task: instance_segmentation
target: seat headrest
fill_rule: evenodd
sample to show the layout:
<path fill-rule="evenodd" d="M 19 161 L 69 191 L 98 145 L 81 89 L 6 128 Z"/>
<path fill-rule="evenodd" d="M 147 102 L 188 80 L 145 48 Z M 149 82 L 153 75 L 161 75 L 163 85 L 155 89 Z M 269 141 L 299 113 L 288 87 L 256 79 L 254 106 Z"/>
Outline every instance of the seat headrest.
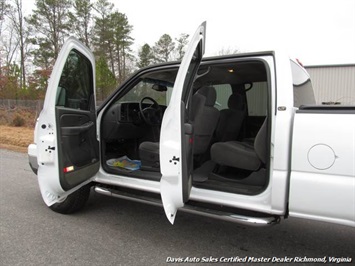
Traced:
<path fill-rule="evenodd" d="M 231 94 L 228 100 L 228 105 L 229 109 L 236 110 L 244 110 L 245 108 L 245 106 L 242 98 L 241 95 L 237 94 Z"/>
<path fill-rule="evenodd" d="M 211 87 L 203 87 L 197 91 L 197 93 L 202 95 L 205 96 L 206 99 L 205 106 L 214 106 L 216 99 L 216 92 L 215 88 L 210 86 Z"/>

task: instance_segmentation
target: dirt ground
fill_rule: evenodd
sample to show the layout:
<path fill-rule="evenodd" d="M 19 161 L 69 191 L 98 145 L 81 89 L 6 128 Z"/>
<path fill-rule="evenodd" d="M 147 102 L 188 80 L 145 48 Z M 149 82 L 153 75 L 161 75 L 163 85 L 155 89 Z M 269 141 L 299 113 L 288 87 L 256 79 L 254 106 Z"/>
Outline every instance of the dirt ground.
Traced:
<path fill-rule="evenodd" d="M 24 127 L 15 127 L 0 125 L 0 148 L 2 148 L 20 152 L 27 152 L 27 148 L 29 144 L 33 142 L 33 136 L 34 128 Z"/>

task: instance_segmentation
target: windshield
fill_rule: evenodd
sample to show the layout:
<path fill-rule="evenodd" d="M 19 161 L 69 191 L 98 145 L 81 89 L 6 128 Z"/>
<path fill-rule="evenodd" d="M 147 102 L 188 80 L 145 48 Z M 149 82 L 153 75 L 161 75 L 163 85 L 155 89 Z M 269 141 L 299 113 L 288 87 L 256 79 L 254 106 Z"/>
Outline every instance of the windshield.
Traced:
<path fill-rule="evenodd" d="M 173 86 L 173 83 L 169 86 L 164 86 L 167 88 L 161 91 L 155 90 L 155 88 L 157 85 L 145 79 L 143 79 L 137 84 L 126 94 L 120 99 L 120 102 L 139 102 L 145 97 L 149 97 L 154 99 L 159 105 L 163 105 L 167 106 L 169 102 L 170 97 Z"/>
<path fill-rule="evenodd" d="M 169 103 L 175 80 L 177 72 L 177 68 L 172 68 L 146 74 L 142 76 L 138 83 L 129 89 L 130 90 L 117 101 L 122 102 L 135 102 L 139 103 L 144 97 L 149 97 L 155 100 L 159 105 L 163 105 L 167 106 Z"/>

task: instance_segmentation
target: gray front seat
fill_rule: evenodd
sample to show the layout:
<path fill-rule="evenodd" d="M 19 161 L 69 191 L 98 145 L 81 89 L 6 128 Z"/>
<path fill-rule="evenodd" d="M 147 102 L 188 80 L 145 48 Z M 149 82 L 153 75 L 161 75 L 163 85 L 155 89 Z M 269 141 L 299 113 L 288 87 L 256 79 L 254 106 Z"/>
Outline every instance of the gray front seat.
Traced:
<path fill-rule="evenodd" d="M 214 87 L 202 87 L 193 95 L 192 100 L 192 109 L 193 133 L 194 139 L 193 137 L 194 149 L 193 154 L 195 155 L 202 154 L 206 152 L 209 146 L 215 129 L 219 118 L 219 112 L 214 106 L 216 99 L 216 92 Z M 151 167 L 155 168 L 159 166 L 159 142 L 142 142 L 139 147 L 139 153 L 143 168 L 144 167 Z"/>
<path fill-rule="evenodd" d="M 193 151 L 194 155 L 196 155 L 205 153 L 210 145 L 212 137 L 217 126 L 220 114 L 218 110 L 214 107 L 216 99 L 216 91 L 214 87 L 202 87 L 193 95 L 192 102 L 192 107 L 194 126 L 194 142 Z"/>
<path fill-rule="evenodd" d="M 267 118 L 266 118 L 259 131 L 255 138 L 254 145 L 250 145 L 249 143 L 243 142 L 234 141 L 220 142 L 213 144 L 211 148 L 211 159 L 218 164 L 224 166 L 228 166 L 247 170 L 256 171 L 267 161 Z"/>

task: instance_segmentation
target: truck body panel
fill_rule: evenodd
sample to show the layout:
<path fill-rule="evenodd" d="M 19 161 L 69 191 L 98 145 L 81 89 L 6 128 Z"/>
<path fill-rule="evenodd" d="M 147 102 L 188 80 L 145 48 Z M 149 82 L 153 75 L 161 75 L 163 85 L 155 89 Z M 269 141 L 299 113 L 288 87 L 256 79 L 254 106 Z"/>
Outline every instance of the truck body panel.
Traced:
<path fill-rule="evenodd" d="M 292 151 L 292 169 L 290 181 L 290 192 L 289 207 L 291 216 L 306 218 L 338 223 L 355 226 L 355 119 L 355 108 L 351 107 L 347 108 L 336 108 L 329 107 L 317 108 L 315 107 L 311 109 L 304 108 L 296 112 L 293 128 Z"/>

